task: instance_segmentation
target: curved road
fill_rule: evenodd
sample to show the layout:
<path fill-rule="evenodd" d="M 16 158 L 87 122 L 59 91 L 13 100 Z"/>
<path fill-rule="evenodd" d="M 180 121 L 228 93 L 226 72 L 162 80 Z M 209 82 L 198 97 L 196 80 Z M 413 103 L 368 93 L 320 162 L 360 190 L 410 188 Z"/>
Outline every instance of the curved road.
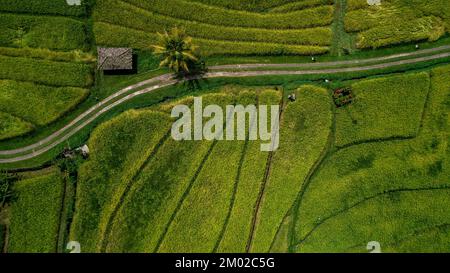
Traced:
<path fill-rule="evenodd" d="M 241 70 L 256 68 L 286 68 L 290 67 L 303 68 L 314 68 L 316 69 L 298 70 L 273 70 L 255 71 L 211 72 L 204 75 L 205 78 L 233 77 L 248 77 L 274 75 L 308 75 L 331 74 L 368 71 L 418 63 L 450 57 L 450 52 L 438 53 L 438 52 L 450 49 L 450 45 L 430 49 L 420 50 L 414 52 L 391 55 L 382 57 L 359 60 L 314 63 L 282 64 L 245 64 L 214 66 L 209 69 L 214 71 L 219 70 L 234 69 Z M 173 78 L 171 74 L 165 74 L 127 87 L 113 94 L 90 108 L 65 126 L 40 141 L 22 148 L 0 151 L 0 155 L 9 157 L 0 159 L 0 163 L 12 163 L 31 159 L 48 151 L 65 141 L 92 122 L 101 115 L 118 105 L 123 103 L 137 96 L 148 93 L 161 88 L 173 85 L 179 82 Z M 354 67 L 338 68 L 328 68 L 340 65 L 358 65 Z M 361 65 L 376 62 L 381 62 L 386 60 L 387 62 L 370 65 Z M 391 59 L 408 58 L 403 60 L 391 61 Z M 434 54 L 420 57 L 416 57 L 424 54 Z"/>

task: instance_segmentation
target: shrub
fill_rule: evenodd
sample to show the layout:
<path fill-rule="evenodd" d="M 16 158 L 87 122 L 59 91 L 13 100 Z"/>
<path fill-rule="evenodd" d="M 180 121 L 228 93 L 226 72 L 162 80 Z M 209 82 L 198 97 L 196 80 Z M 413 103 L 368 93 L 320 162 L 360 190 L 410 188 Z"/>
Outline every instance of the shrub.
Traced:
<path fill-rule="evenodd" d="M 4 242 L 6 230 L 6 226 L 5 226 L 1 224 L 0 225 L 0 249 L 3 249 L 5 242 Z"/>

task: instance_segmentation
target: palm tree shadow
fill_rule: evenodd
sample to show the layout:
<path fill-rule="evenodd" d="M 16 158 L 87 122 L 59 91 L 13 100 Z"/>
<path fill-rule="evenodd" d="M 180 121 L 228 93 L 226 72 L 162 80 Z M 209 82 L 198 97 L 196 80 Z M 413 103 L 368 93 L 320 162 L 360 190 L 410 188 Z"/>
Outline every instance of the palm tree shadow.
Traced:
<path fill-rule="evenodd" d="M 202 87 L 202 83 L 207 83 L 208 81 L 206 77 L 204 76 L 207 74 L 208 70 L 206 66 L 204 61 L 201 61 L 194 63 L 189 67 L 191 67 L 189 71 L 190 72 L 181 72 L 175 75 L 175 78 L 181 82 L 183 87 L 188 91 L 193 91 L 200 90 Z"/>

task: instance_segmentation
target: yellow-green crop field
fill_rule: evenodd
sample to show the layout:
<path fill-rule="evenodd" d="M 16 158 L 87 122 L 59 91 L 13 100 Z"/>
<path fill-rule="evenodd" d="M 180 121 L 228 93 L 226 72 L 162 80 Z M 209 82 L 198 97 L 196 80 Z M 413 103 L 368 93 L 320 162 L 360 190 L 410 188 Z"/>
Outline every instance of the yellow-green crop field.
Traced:
<path fill-rule="evenodd" d="M 88 29 L 82 18 L 86 13 L 84 5 L 73 9 L 68 9 L 65 0 L 51 1 L 22 1 L 0 0 L 0 111 L 2 115 L 0 122 L 7 125 L 0 127 L 0 140 L 8 139 L 26 134 L 53 122 L 74 108 L 86 98 L 93 83 L 92 58 L 89 53 Z"/>
<path fill-rule="evenodd" d="M 0 0 L 0 252 L 17 253 L 69 252 L 66 246 L 71 241 L 79 242 L 83 253 L 311 253 L 368 253 L 368 242 L 380 242 L 381 251 L 394 253 L 425 252 L 450 253 L 450 6 L 447 0 L 382 0 L 380 5 L 370 5 L 364 0 L 82 0 L 81 5 L 69 5 L 66 0 Z M 199 97 L 204 105 L 229 106 L 278 106 L 280 111 L 267 114 L 269 120 L 279 113 L 279 148 L 269 152 L 260 150 L 265 139 L 253 139 L 247 129 L 242 139 L 176 140 L 172 134 L 172 109 L 181 103 L 192 112 Z M 199 59 L 211 68 L 191 86 L 192 81 L 175 82 L 152 49 L 161 33 L 175 27 L 183 29 L 199 49 Z M 133 72 L 105 73 L 97 68 L 97 47 L 128 47 L 133 49 Z M 341 104 L 337 95 L 344 94 L 350 99 Z M 204 123 L 212 120 L 203 116 Z"/>
<path fill-rule="evenodd" d="M 428 1 L 414 0 L 383 0 L 381 5 L 368 6 L 366 0 L 349 0 L 347 3 L 347 8 L 345 20 L 345 30 L 349 32 L 357 32 L 357 39 L 356 43 L 358 48 L 376 48 L 408 42 L 422 41 L 423 40 L 436 41 L 450 31 L 450 7 L 446 0 L 432 0 Z"/>

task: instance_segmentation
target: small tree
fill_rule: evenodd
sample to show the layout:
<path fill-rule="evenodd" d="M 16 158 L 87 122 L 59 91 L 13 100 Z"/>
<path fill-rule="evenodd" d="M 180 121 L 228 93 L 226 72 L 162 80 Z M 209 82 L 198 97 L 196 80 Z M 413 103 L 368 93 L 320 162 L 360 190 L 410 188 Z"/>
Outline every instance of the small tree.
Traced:
<path fill-rule="evenodd" d="M 192 43 L 192 38 L 187 35 L 184 30 L 176 27 L 167 32 L 159 33 L 159 40 L 158 44 L 152 46 L 155 55 L 161 58 L 160 67 L 167 67 L 176 74 L 177 77 L 185 78 L 201 74 L 205 71 L 204 62 L 200 61 L 197 50 L 199 48 Z"/>

